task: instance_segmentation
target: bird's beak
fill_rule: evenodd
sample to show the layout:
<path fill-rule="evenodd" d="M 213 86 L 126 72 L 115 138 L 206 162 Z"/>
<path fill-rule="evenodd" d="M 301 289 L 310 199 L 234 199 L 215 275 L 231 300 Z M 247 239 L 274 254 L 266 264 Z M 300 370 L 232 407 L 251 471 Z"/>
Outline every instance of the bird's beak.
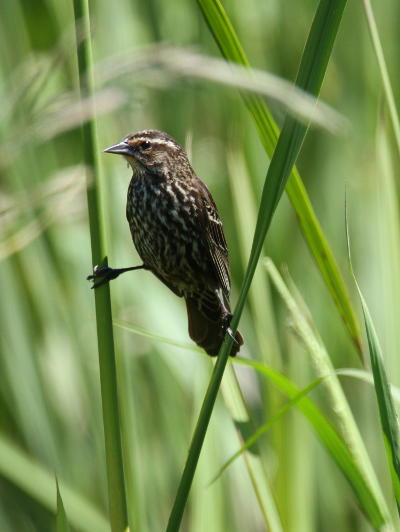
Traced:
<path fill-rule="evenodd" d="M 125 155 L 131 155 L 130 147 L 129 144 L 124 141 L 123 141 L 119 143 L 111 146 L 103 150 L 103 152 L 108 153 L 120 154 Z"/>

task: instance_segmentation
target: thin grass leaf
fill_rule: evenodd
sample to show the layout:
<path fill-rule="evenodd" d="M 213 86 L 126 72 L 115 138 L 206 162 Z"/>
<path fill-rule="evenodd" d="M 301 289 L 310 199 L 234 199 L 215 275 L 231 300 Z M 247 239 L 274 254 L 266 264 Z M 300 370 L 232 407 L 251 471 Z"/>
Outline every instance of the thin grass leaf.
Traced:
<path fill-rule="evenodd" d="M 111 527 L 113 532 L 124 532 L 128 526 L 127 506 L 125 489 L 119 412 L 114 344 L 110 295 L 109 285 L 105 284 L 94 291 L 95 301 L 102 404 L 105 441 L 109 507 Z M 90 179 L 88 184 L 87 193 L 93 266 L 98 265 L 107 266 L 107 253 L 104 232 L 104 220 L 102 214 L 101 183 L 96 182 L 99 175 L 95 122 L 93 118 L 82 125 L 82 134 L 85 163 L 88 169 Z M 80 33 L 79 24 L 82 19 L 85 37 L 77 50 L 81 98 L 86 91 L 90 97 L 94 94 L 92 50 L 90 40 L 91 32 L 88 0 L 74 0 L 73 4 L 78 43 Z"/>
<path fill-rule="evenodd" d="M 273 283 L 289 311 L 292 319 L 294 328 L 305 347 L 309 355 L 316 372 L 320 376 L 331 375 L 323 384 L 327 393 L 327 399 L 334 416 L 335 422 L 338 428 L 338 432 L 343 439 L 353 459 L 375 499 L 378 506 L 380 506 L 382 515 L 390 515 L 381 489 L 350 407 L 336 374 L 328 353 L 311 318 L 310 314 L 302 299 L 299 304 L 290 292 L 272 261 L 268 259 L 264 262 Z M 297 293 L 297 298 L 301 298 L 292 280 L 289 281 Z"/>
<path fill-rule="evenodd" d="M 295 166 L 291 171 L 291 175 L 286 185 L 286 191 L 296 213 L 302 231 L 323 279 L 358 351 L 361 355 L 360 330 L 345 283 L 341 274 L 335 258 L 316 216 L 301 178 Z M 249 67 L 249 62 L 227 14 L 219 0 L 197 0 L 213 36 L 223 55 L 227 60 Z M 260 97 L 243 93 L 242 97 L 256 125 L 262 143 L 267 154 L 271 157 L 278 140 L 279 130 L 265 103 Z M 325 2 L 325 8 L 336 10 L 339 18 L 346 2 Z M 300 86 L 313 93 L 310 87 Z"/>
<path fill-rule="evenodd" d="M 113 80 L 123 75 L 127 75 L 131 78 L 134 71 L 135 80 L 144 83 L 149 82 L 154 85 L 180 78 L 205 80 L 251 92 L 268 97 L 282 106 L 284 111 L 295 116 L 300 120 L 322 128 L 333 133 L 341 133 L 348 128 L 348 123 L 345 117 L 322 101 L 318 101 L 313 97 L 284 79 L 271 73 L 255 69 L 250 70 L 241 65 L 194 52 L 184 48 L 157 44 L 115 55 L 106 59 L 97 67 L 98 74 L 95 79 L 100 78 L 101 83 Z"/>
<path fill-rule="evenodd" d="M 343 451 L 343 447 L 346 447 L 345 460 L 351 462 L 350 473 L 343 472 L 350 482 L 355 470 L 356 481 L 352 486 L 358 498 L 358 491 L 362 490 L 359 500 L 366 500 L 365 512 L 372 520 L 380 516 L 383 520 L 383 515 L 380 511 L 374 512 L 380 505 L 375 503 L 369 504 L 369 498 L 374 499 L 374 494 L 365 480 L 364 475 L 352 457 L 341 437 L 332 426 L 324 427 L 327 422 L 322 413 L 314 419 L 311 414 L 317 407 L 313 407 L 310 412 L 305 409 L 299 408 L 305 415 L 309 412 L 309 420 L 312 424 L 323 418 L 322 427 L 316 430 L 327 451 L 338 464 L 343 463 L 343 458 L 334 456 L 336 447 L 325 444 L 330 442 L 329 435 L 331 430 L 335 430 L 336 438 L 341 440 L 339 453 Z M 194 351 L 200 351 L 199 349 L 188 344 L 180 343 L 168 338 L 156 335 L 140 327 L 118 320 L 114 320 L 114 324 L 135 333 L 164 343 L 168 345 L 173 345 L 185 349 L 190 349 Z M 250 366 L 260 374 L 270 377 L 281 392 L 287 393 L 290 387 L 283 387 L 279 378 L 274 381 L 272 377 L 281 375 L 264 364 L 250 361 L 241 357 L 237 357 L 231 362 Z M 327 377 L 320 377 L 303 390 L 298 392 L 269 422 L 259 429 L 261 435 L 263 434 L 295 404 L 308 392 L 308 388 L 315 386 Z M 332 374 L 348 376 L 360 379 L 366 382 L 373 383 L 373 376 L 364 370 L 342 369 L 334 371 L 332 367 Z M 243 447 L 226 462 L 210 482 L 214 482 L 237 457 L 257 441 L 250 438 Z M 400 484 L 396 475 L 394 481 L 394 488 L 397 494 L 400 494 Z M 398 399 L 400 398 L 400 391 L 394 386 L 391 393 L 397 393 Z M 328 436 L 321 436 L 318 431 L 322 433 Z M 292 382 L 292 389 L 296 386 Z M 368 508 L 372 510 L 369 515 Z M 257 432 L 255 436 L 259 437 Z"/>
<path fill-rule="evenodd" d="M 256 224 L 257 208 L 251 188 L 250 180 L 243 155 L 238 147 L 227 154 L 228 172 L 236 222 L 237 246 L 240 250 L 243 268 L 245 268 L 247 260 L 251 250 L 252 232 Z M 281 361 L 279 344 L 276 331 L 268 279 L 261 268 L 257 268 L 249 291 L 248 304 L 251 309 L 252 325 L 258 346 L 268 345 L 268 350 L 258 350 L 261 360 L 276 367 Z M 244 455 L 244 461 L 249 471 L 252 466 L 258 473 L 253 483 L 254 491 L 262 509 L 266 528 L 275 531 L 277 523 L 275 517 L 277 513 L 271 503 L 270 486 L 272 476 L 269 472 L 267 452 L 253 453 L 248 451 Z M 264 404 L 272 411 L 278 409 L 281 404 L 280 394 L 264 380 L 261 392 Z M 245 425 L 236 423 L 236 418 L 233 412 L 233 418 L 237 427 L 241 434 L 241 444 L 245 441 L 249 434 L 255 430 L 255 425 L 248 416 Z M 275 427 L 271 437 L 272 445 L 277 453 L 276 460 L 280 461 L 282 452 L 279 448 L 279 443 L 284 436 L 281 425 Z M 231 372 L 235 379 L 238 395 L 242 395 L 233 369 L 228 366 L 222 384 L 222 391 L 225 400 L 224 386 L 227 377 Z M 246 220 L 241 220 L 242 212 L 246 212 Z M 280 506 L 278 515 L 283 515 L 284 511 Z M 276 498 L 277 489 L 275 484 L 273 492 Z M 225 401 L 229 410 L 229 403 Z"/>
<path fill-rule="evenodd" d="M 259 457 L 245 456 L 245 463 L 264 519 L 271 532 L 280 532 L 282 528 L 278 511 L 273 500 L 267 481 L 263 465 Z M 249 415 L 245 404 L 235 375 L 231 368 L 226 369 L 221 389 L 225 402 L 234 422 L 249 423 Z M 141 327 L 122 320 L 113 319 L 113 325 L 141 336 L 155 340 L 164 344 L 199 353 L 205 355 L 203 350 L 192 344 L 177 341 L 151 332 Z"/>
<path fill-rule="evenodd" d="M 169 338 L 159 335 L 147 330 L 144 328 L 130 323 L 123 320 L 114 319 L 113 324 L 118 327 L 129 331 L 144 337 L 148 337 L 161 342 L 165 344 L 199 353 L 204 354 L 204 350 L 196 346 L 197 345 L 177 341 L 171 338 Z"/>
<path fill-rule="evenodd" d="M 56 532 L 71 532 L 71 530 L 67 518 L 64 506 L 59 487 L 58 480 L 56 476 L 57 503 L 56 522 Z"/>
<path fill-rule="evenodd" d="M 54 492 L 54 475 L 3 436 L 0 434 L 0 476 L 13 484 L 38 504 L 55 514 L 57 510 Z M 63 499 L 67 508 L 70 524 L 77 530 L 84 532 L 109 532 L 109 524 L 102 512 L 67 484 L 62 481 Z"/>
<path fill-rule="evenodd" d="M 387 454 L 398 511 L 400 516 L 400 500 L 399 496 L 400 474 L 400 429 L 397 415 L 392 398 L 390 386 L 387 376 L 382 351 L 376 331 L 366 302 L 359 285 L 352 265 L 350 241 L 347 219 L 347 205 L 346 208 L 346 231 L 349 261 L 351 273 L 358 291 L 362 307 L 369 349 L 374 385 Z"/>
<path fill-rule="evenodd" d="M 374 385 L 374 380 L 373 376 L 370 372 L 363 370 L 359 370 L 351 368 L 341 368 L 336 370 L 336 374 L 340 376 L 345 376 L 355 378 L 363 381 L 369 384 Z M 392 396 L 396 402 L 400 403 L 400 388 L 390 383 L 390 387 Z"/>
<path fill-rule="evenodd" d="M 296 407 L 301 411 L 311 424 L 321 442 L 338 466 L 347 479 L 355 493 L 360 505 L 368 519 L 375 528 L 379 529 L 388 522 L 387 514 L 382 512 L 381 507 L 363 474 L 343 440 L 336 430 L 326 418 L 315 404 L 308 397 L 303 397 L 296 403 Z M 266 376 L 282 393 L 293 400 L 300 392 L 299 388 L 283 375 L 264 364 L 239 357 L 234 362 L 249 366 Z"/>
<path fill-rule="evenodd" d="M 130 323 L 123 320 L 118 320 L 114 319 L 112 323 L 116 326 L 129 331 L 135 334 L 152 339 L 156 341 L 183 349 L 204 354 L 204 351 L 196 346 L 191 344 L 177 341 L 171 338 L 168 338 L 154 333 L 142 327 Z M 373 385 L 374 381 L 372 374 L 365 370 L 360 370 L 352 368 L 339 368 L 333 372 L 339 376 L 351 377 Z M 391 392 L 392 396 L 396 402 L 400 402 L 400 388 L 390 383 Z M 259 369 L 253 368 L 257 371 Z"/>
<path fill-rule="evenodd" d="M 273 496 L 268 476 L 263 463 L 261 455 L 245 452 L 243 458 L 264 520 L 266 528 L 272 532 L 283 532 L 283 527 L 280 515 Z M 239 442 L 242 443 L 245 438 L 244 431 L 251 430 L 254 425 L 240 389 L 236 375 L 231 365 L 226 368 L 221 387 L 223 397 L 228 410 L 236 426 L 238 435 Z"/>
<path fill-rule="evenodd" d="M 304 388 L 282 407 L 277 413 L 273 415 L 269 421 L 256 430 L 252 436 L 245 441 L 244 445 L 227 460 L 212 479 L 209 484 L 211 484 L 216 481 L 229 466 L 245 451 L 249 449 L 278 421 L 294 406 L 306 395 L 317 386 L 318 386 L 323 379 L 321 376 L 320 378 L 316 379 Z"/>
<path fill-rule="evenodd" d="M 231 329 L 236 332 L 254 274 L 272 218 L 301 147 L 307 131 L 307 127 L 298 123 L 295 119 L 287 117 L 270 163 L 264 185 L 250 257 L 245 277 L 231 323 Z M 340 0 L 327 3 L 322 0 L 318 7 L 307 41 L 300 66 L 296 84 L 313 95 L 318 96 L 346 1 Z M 209 422 L 232 344 L 234 340 L 227 334 L 221 347 L 199 416 L 189 450 L 187 459 L 167 526 L 167 532 L 175 532 L 179 529 L 192 482 Z"/>
<path fill-rule="evenodd" d="M 363 4 L 368 27 L 373 47 L 378 64 L 380 74 L 390 118 L 392 124 L 398 155 L 400 155 L 400 122 L 397 110 L 393 91 L 388 71 L 380 38 L 374 14 L 370 0 L 363 0 Z"/>

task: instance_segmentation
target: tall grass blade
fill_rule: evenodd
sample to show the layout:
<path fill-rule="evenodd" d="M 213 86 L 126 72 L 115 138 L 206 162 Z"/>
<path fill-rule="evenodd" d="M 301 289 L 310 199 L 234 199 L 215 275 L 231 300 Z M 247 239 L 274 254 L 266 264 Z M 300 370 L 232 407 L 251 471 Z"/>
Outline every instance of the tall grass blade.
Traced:
<path fill-rule="evenodd" d="M 56 525 L 56 532 L 71 532 L 67 518 L 64 506 L 59 487 L 58 479 L 56 477 L 57 500 L 57 504 Z"/>
<path fill-rule="evenodd" d="M 305 396 L 318 386 L 323 379 L 322 377 L 321 377 L 311 382 L 311 383 L 301 390 L 276 413 L 269 420 L 269 421 L 257 429 L 245 442 L 240 449 L 231 456 L 223 465 L 211 481 L 210 484 L 217 480 L 226 469 L 241 455 L 247 450 L 251 449 L 264 434 L 271 429 L 272 426 L 278 421 L 294 406 Z"/>
<path fill-rule="evenodd" d="M 271 220 L 297 157 L 308 127 L 298 123 L 295 119 L 287 117 L 270 163 L 264 185 L 250 258 L 242 287 L 231 323 L 232 330 L 236 331 Z M 296 84 L 317 97 L 320 89 L 345 4 L 345 0 L 338 0 L 331 2 L 320 2 L 314 19 L 302 58 Z M 214 368 L 191 443 L 188 456 L 168 523 L 167 532 L 174 532 L 179 530 L 194 474 L 216 398 L 233 341 L 230 336 L 226 335 Z"/>
<path fill-rule="evenodd" d="M 387 453 L 389 466 L 391 470 L 393 487 L 399 514 L 400 514 L 400 446 L 400 428 L 393 400 L 389 381 L 387 377 L 382 351 L 376 331 L 367 305 L 355 275 L 352 264 L 350 242 L 346 212 L 346 229 L 348 248 L 348 254 L 351 272 L 358 291 L 363 311 L 365 326 L 369 349 L 375 391 L 378 405 L 382 429 Z"/>
<path fill-rule="evenodd" d="M 336 370 L 336 374 L 340 376 L 352 377 L 353 378 L 358 379 L 372 385 L 374 384 L 373 376 L 369 371 L 353 369 L 354 368 L 340 368 Z M 396 402 L 400 402 L 400 388 L 391 384 L 390 387 L 392 396 Z"/>
<path fill-rule="evenodd" d="M 328 353 L 314 325 L 308 317 L 308 310 L 303 301 L 297 302 L 290 292 L 273 263 L 268 258 L 265 262 L 270 278 L 289 311 L 292 319 L 294 328 L 305 347 L 318 376 L 322 377 L 327 375 L 331 376 L 324 383 L 330 408 L 334 415 L 335 424 L 338 428 L 338 432 L 347 446 L 350 454 L 374 497 L 383 515 L 388 515 L 388 510 L 380 487 L 361 436 L 355 421 L 350 407 L 336 374 Z M 292 281 L 292 290 L 296 289 Z M 307 313 L 305 317 L 302 306 Z M 300 293 L 296 296 L 300 299 Z"/>
<path fill-rule="evenodd" d="M 139 326 L 120 320 L 113 320 L 114 325 L 123 329 L 125 329 L 135 334 L 156 340 L 167 345 L 172 345 L 179 348 L 204 354 L 204 351 L 194 345 L 187 343 L 176 341 L 170 338 L 155 334 Z M 352 368 L 340 368 L 334 371 L 339 376 L 351 377 L 365 382 L 372 385 L 374 382 L 372 374 L 365 370 L 360 370 Z M 391 384 L 390 387 L 392 396 L 396 402 L 400 402 L 400 388 Z M 236 358 L 235 361 L 242 359 L 240 358 Z"/>
<path fill-rule="evenodd" d="M 351 485 L 363 510 L 371 523 L 375 528 L 379 529 L 388 522 L 386 512 L 383 512 L 381 507 L 358 465 L 354 459 L 346 444 L 333 426 L 325 417 L 316 405 L 308 397 L 301 397 L 299 401 L 295 403 L 297 408 L 302 412 L 311 424 L 322 443 L 334 460 Z M 302 391 L 285 376 L 262 363 L 241 358 L 237 358 L 236 362 L 242 364 L 252 367 L 264 375 L 285 395 L 292 400 L 299 396 Z"/>
<path fill-rule="evenodd" d="M 244 460 L 265 524 L 266 528 L 272 532 L 283 532 L 283 527 L 277 506 L 276 505 L 270 485 L 270 481 L 266 472 L 261 455 L 249 452 L 244 452 Z M 222 394 L 226 405 L 231 416 L 236 426 L 240 443 L 244 441 L 246 432 L 251 429 L 254 425 L 245 402 L 235 373 L 231 365 L 226 368 L 221 388 Z"/>
<path fill-rule="evenodd" d="M 112 532 L 121 532 L 126 530 L 128 524 L 122 453 L 117 387 L 113 330 L 109 285 L 105 284 L 95 290 L 95 301 L 101 389 L 106 456 L 109 509 Z M 97 181 L 99 174 L 95 122 L 93 118 L 82 125 L 82 134 L 85 162 L 90 179 L 88 183 L 87 194 L 93 266 L 98 265 L 107 266 L 107 254 L 104 235 L 103 218 L 101 210 L 101 184 Z M 87 92 L 89 96 L 94 94 L 93 75 L 93 65 L 90 38 L 90 21 L 88 0 L 74 0 L 74 12 L 76 29 L 82 20 L 84 31 L 84 38 L 77 50 L 81 96 Z"/>
<path fill-rule="evenodd" d="M 299 120 L 324 129 L 332 133 L 341 133 L 348 128 L 348 122 L 344 116 L 323 102 L 308 94 L 288 81 L 269 72 L 253 69 L 250 76 L 248 67 L 238 64 L 228 63 L 224 60 L 191 51 L 180 47 L 161 45 L 146 46 L 134 52 L 130 50 L 124 54 L 117 54 L 108 58 L 104 62 L 97 66 L 97 77 L 101 83 L 113 80 L 122 76 L 131 76 L 133 71 L 143 84 L 147 79 L 154 84 L 154 72 L 160 77 L 160 86 L 163 79 L 198 79 L 205 80 L 268 97 L 282 107 L 284 111 L 295 116 Z"/>
<path fill-rule="evenodd" d="M 368 28 L 376 58 L 378 63 L 379 70 L 381 77 L 385 96 L 393 129 L 398 154 L 400 157 L 400 121 L 396 106 L 395 99 L 388 71 L 379 34 L 374 14 L 370 0 L 363 0 L 364 9 L 367 21 Z"/>
<path fill-rule="evenodd" d="M 286 191 L 296 213 L 306 241 L 316 262 L 323 279 L 356 346 L 361 355 L 360 330 L 350 299 L 346 286 L 332 251 L 315 214 L 307 193 L 297 169 L 294 167 L 291 172 L 291 176 L 286 185 Z M 228 16 L 219 0 L 197 0 L 216 42 L 225 58 L 230 61 L 249 67 L 250 63 L 242 47 Z M 259 96 L 242 93 L 242 97 L 256 125 L 262 143 L 267 154 L 271 156 L 276 146 L 279 133 L 278 128 L 263 99 Z M 337 13 L 340 18 L 345 2 L 325 2 L 324 9 L 337 9 Z M 314 94 L 311 88 L 297 83 L 303 88 Z M 306 78 L 297 81 L 305 82 Z"/>
<path fill-rule="evenodd" d="M 55 514 L 57 510 L 54 489 L 54 475 L 38 462 L 34 460 L 22 450 L 0 434 L 0 477 L 5 478 L 38 504 Z M 83 532 L 109 532 L 109 524 L 105 516 L 91 503 L 62 481 L 63 498 L 68 512 L 69 523 L 77 530 Z"/>

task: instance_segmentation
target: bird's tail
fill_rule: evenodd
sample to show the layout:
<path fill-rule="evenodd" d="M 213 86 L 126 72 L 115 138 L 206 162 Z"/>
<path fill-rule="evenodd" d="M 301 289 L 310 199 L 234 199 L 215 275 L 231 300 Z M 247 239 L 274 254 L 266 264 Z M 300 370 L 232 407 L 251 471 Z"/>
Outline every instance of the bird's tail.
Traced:
<path fill-rule="evenodd" d="M 207 352 L 208 355 L 213 356 L 217 356 L 223 340 L 224 335 L 223 326 L 224 325 L 222 317 L 219 321 L 212 320 L 201 312 L 198 307 L 195 300 L 190 298 L 185 298 L 187 309 L 189 334 L 193 341 Z M 236 343 L 233 344 L 230 354 L 230 356 L 235 356 L 239 351 L 244 342 L 243 338 L 240 332 L 236 331 L 235 335 Z"/>

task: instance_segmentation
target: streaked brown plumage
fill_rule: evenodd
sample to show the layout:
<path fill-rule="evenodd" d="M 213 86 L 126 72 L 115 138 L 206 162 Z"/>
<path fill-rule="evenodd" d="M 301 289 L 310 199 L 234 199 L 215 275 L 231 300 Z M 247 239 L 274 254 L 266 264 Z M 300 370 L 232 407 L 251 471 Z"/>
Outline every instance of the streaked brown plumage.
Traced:
<path fill-rule="evenodd" d="M 185 151 L 172 137 L 163 132 L 155 130 L 144 130 L 128 136 L 122 142 L 104 150 L 105 152 L 121 154 L 127 159 L 134 172 L 128 189 L 126 213 L 134 244 L 143 262 L 143 267 L 151 271 L 178 296 L 185 298 L 188 313 L 189 333 L 192 339 L 211 356 L 217 355 L 231 317 L 229 300 L 230 288 L 230 277 L 227 246 L 217 208 L 207 187 L 196 175 L 190 164 Z M 130 268 L 119 270 L 97 270 L 91 278 L 103 277 L 100 285 Z M 237 331 L 231 353 L 233 357 L 243 343 L 242 335 Z"/>

